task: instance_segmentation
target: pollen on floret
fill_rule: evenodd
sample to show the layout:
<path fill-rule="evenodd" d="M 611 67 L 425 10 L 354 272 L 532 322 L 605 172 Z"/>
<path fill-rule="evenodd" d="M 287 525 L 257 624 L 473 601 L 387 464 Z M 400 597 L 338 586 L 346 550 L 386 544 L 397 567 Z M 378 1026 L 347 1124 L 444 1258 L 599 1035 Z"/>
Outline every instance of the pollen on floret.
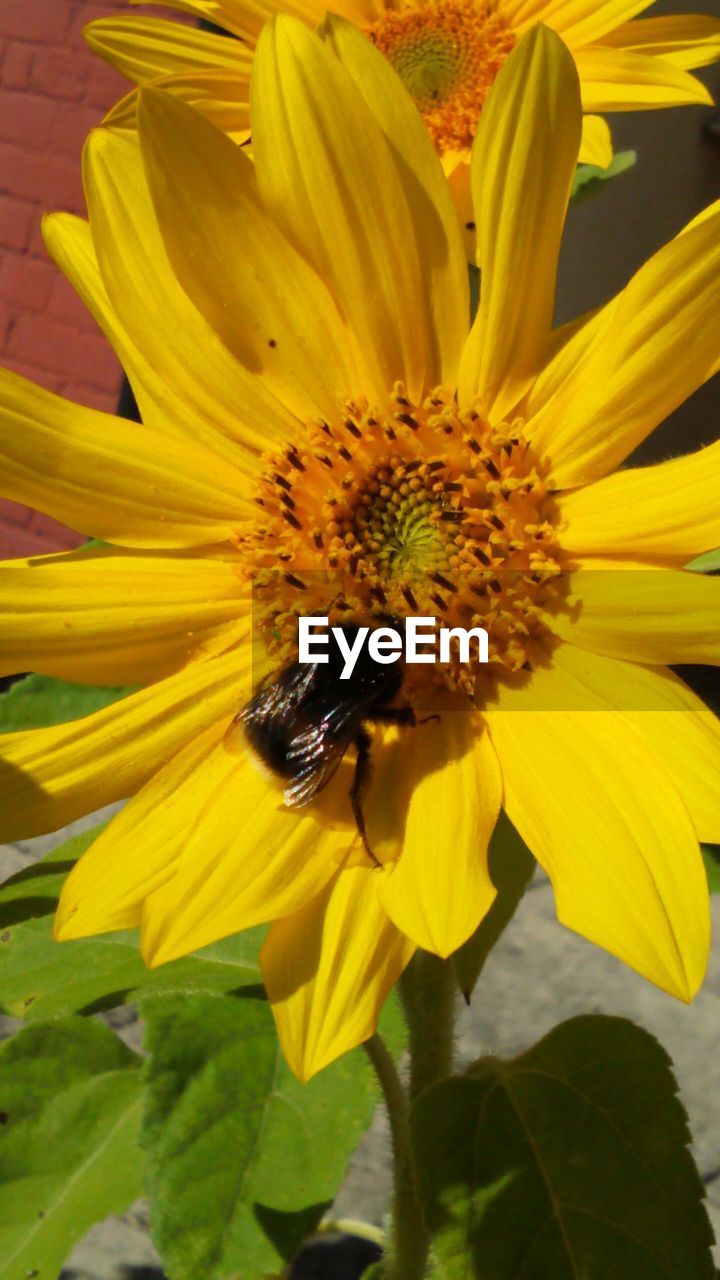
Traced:
<path fill-rule="evenodd" d="M 369 38 L 388 59 L 415 100 L 436 146 L 441 152 L 466 150 L 471 147 L 483 105 L 499 69 L 516 42 L 516 36 L 504 17 L 492 11 L 486 0 L 431 0 L 425 4 L 390 9 L 365 29 Z"/>
<path fill-rule="evenodd" d="M 327 615 L 332 625 L 353 620 L 362 624 L 415 616 L 432 616 L 440 627 L 484 627 L 488 633 L 490 663 L 513 672 L 534 665 L 546 631 L 541 618 L 560 576 L 555 530 L 540 466 L 524 436 L 521 420 L 489 424 L 474 405 L 462 410 L 450 392 L 439 388 L 417 405 L 410 400 L 402 384 L 396 383 L 384 407 L 373 407 L 363 397 L 343 404 L 332 419 L 310 423 L 303 438 L 265 459 L 264 477 L 256 497 L 259 520 L 242 535 L 240 547 L 254 591 L 254 623 L 280 666 L 295 656 L 298 616 Z M 455 654 L 450 663 L 417 667 L 405 683 L 408 691 L 437 681 L 475 697 L 486 672 L 460 665 Z"/>

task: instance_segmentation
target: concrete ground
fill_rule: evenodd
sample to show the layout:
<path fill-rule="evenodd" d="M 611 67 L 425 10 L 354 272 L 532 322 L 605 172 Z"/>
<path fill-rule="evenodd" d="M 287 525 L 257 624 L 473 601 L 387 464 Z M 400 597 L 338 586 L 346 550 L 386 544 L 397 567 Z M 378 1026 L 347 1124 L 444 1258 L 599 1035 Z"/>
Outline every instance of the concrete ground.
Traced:
<path fill-rule="evenodd" d="M 490 958 L 470 1008 L 458 1002 L 458 1060 L 464 1064 L 484 1054 L 513 1055 L 528 1047 L 560 1021 L 581 1013 L 603 1012 L 630 1018 L 659 1038 L 673 1059 L 683 1101 L 690 1118 L 695 1157 L 707 1188 L 709 1209 L 716 1233 L 720 1237 L 720 1060 L 717 1049 L 720 1020 L 720 949 L 716 948 L 705 987 L 690 1008 L 666 996 L 614 959 L 556 923 L 551 890 L 547 880 L 537 875 L 515 917 Z M 95 1226 L 74 1253 L 62 1280 L 160 1280 L 161 1273 L 148 1231 L 146 1206 L 139 1201 L 128 1213 Z M 388 1141 L 385 1120 L 380 1111 L 354 1158 L 336 1202 L 334 1216 L 380 1224 L 390 1189 Z M 59 834 L 0 848 L 0 878 L 4 878 L 96 819 L 87 819 Z M 140 1047 L 140 1029 L 130 1008 L 106 1016 L 135 1049 Z M 0 1035 L 7 1035 L 19 1025 L 14 1019 L 0 1019 Z M 713 900 L 716 930 L 720 932 L 720 895 Z"/>

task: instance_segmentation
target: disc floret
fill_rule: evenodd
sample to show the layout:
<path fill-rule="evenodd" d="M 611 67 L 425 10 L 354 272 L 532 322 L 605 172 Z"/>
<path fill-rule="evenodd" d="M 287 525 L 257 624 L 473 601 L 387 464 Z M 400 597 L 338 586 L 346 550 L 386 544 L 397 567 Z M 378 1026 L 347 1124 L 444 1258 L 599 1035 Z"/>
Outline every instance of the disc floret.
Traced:
<path fill-rule="evenodd" d="M 435 144 L 441 152 L 466 150 L 471 147 L 483 105 L 500 67 L 516 43 L 515 34 L 501 14 L 491 12 L 490 5 L 482 0 L 431 0 L 425 4 L 388 10 L 366 29 L 367 36 L 389 60 L 411 94 L 423 116 Z"/>
<path fill-rule="evenodd" d="M 475 405 L 461 410 L 450 392 L 438 388 L 420 404 L 412 403 L 401 383 L 396 383 L 383 411 L 361 399 L 346 402 L 336 419 L 310 424 L 304 439 L 268 458 L 258 502 L 263 518 L 243 537 L 243 549 L 256 592 L 256 617 L 269 648 L 284 662 L 293 656 L 299 614 L 328 616 L 332 625 L 351 620 L 373 624 L 389 617 L 401 622 L 408 615 L 435 617 L 437 627 L 484 627 L 488 633 L 490 664 L 513 672 L 534 663 L 537 641 L 546 631 L 540 618 L 559 576 L 556 540 L 540 466 L 524 436 L 522 420 L 490 424 Z M 416 667 L 411 679 L 424 685 L 440 680 L 475 697 L 488 668 L 461 666 L 454 656 L 450 664 Z"/>

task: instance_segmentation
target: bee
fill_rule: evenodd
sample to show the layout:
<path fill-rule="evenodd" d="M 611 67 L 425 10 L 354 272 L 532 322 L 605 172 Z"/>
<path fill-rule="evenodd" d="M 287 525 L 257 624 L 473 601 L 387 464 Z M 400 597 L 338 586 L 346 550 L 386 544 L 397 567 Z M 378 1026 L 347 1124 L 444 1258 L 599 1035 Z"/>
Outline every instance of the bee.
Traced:
<path fill-rule="evenodd" d="M 349 797 L 356 826 L 367 853 L 376 866 L 380 865 L 368 842 L 361 801 L 371 773 L 371 738 L 367 724 L 391 724 L 414 727 L 418 722 L 411 706 L 390 706 L 400 692 L 404 675 L 402 660 L 386 665 L 375 662 L 364 645 L 349 679 L 340 679 L 345 661 L 331 631 L 326 663 L 290 663 L 270 684 L 258 691 L 232 722 L 243 726 L 247 742 L 265 764 L 285 782 L 284 801 L 289 807 L 303 807 L 330 782 L 351 744 L 356 750 L 355 770 Z M 348 624 L 341 628 L 348 643 L 352 645 L 360 628 Z M 388 621 L 400 628 L 394 619 Z"/>

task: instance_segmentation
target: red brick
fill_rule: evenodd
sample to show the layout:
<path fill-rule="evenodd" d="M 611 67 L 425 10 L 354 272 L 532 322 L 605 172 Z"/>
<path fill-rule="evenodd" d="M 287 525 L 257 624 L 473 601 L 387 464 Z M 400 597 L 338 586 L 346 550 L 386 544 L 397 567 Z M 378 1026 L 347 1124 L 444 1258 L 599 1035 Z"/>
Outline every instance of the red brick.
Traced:
<path fill-rule="evenodd" d="M 2 359 L 3 366 L 12 372 L 16 373 L 27 379 L 48 390 L 58 393 L 65 379 L 61 376 L 41 367 L 31 359 L 27 361 L 13 356 L 8 353 L 4 353 Z"/>
<path fill-rule="evenodd" d="M 61 43 L 69 32 L 73 18 L 73 8 L 64 0 L 3 0 L 0 16 L 0 33 L 7 38 L 15 38 L 44 44 L 53 43 Z"/>
<path fill-rule="evenodd" d="M 36 212 L 35 208 L 32 204 L 6 196 L 0 196 L 0 246 L 11 249 L 24 250 L 28 244 Z"/>
<path fill-rule="evenodd" d="M 78 369 L 83 370 L 83 377 L 88 385 L 103 388 L 119 377 L 117 359 L 103 337 L 78 333 L 68 326 L 44 317 L 22 314 L 18 318 L 8 345 L 9 354 L 14 358 L 30 362 L 55 373 L 67 375 Z"/>
<path fill-rule="evenodd" d="M 0 352 L 4 348 L 12 327 L 15 321 L 14 315 L 6 303 L 0 300 Z"/>
<path fill-rule="evenodd" d="M 70 382 L 63 385 L 62 394 L 68 399 L 78 404 L 112 414 L 116 412 L 119 397 L 122 372 L 118 367 L 116 384 L 104 389 L 90 387 L 83 382 Z"/>
<path fill-rule="evenodd" d="M 96 58 L 88 79 L 85 97 L 86 103 L 107 112 L 114 103 L 127 94 L 133 86 L 113 68 Z"/>
<path fill-rule="evenodd" d="M 0 296 L 8 303 L 15 304 L 23 310 L 34 311 L 43 311 L 46 307 L 54 288 L 57 269 L 53 264 L 32 259 L 27 255 L 21 256 L 14 254 L 6 256 L 0 267 Z"/>
<path fill-rule="evenodd" d="M 70 549 L 80 545 L 85 541 L 85 537 L 58 525 L 56 532 L 49 536 L 42 533 L 10 526 L 4 527 L 0 524 L 0 556 L 9 559 L 42 555 Z"/>
<path fill-rule="evenodd" d="M 83 146 L 89 132 L 100 124 L 104 112 L 97 108 L 81 105 L 74 108 L 58 111 L 49 131 L 48 144 L 55 154 L 69 157 L 79 164 Z"/>
<path fill-rule="evenodd" d="M 9 90 L 0 90 L 0 140 L 10 142 L 20 142 L 24 148 L 36 151 L 43 151 L 47 144 L 50 126 L 57 114 L 57 107 L 46 97 L 34 94 Z M 37 160 L 33 156 L 33 163 L 38 164 Z"/>
<path fill-rule="evenodd" d="M 36 51 L 34 46 L 15 42 L 9 45 L 5 57 L 2 68 L 2 83 L 8 88 L 25 88 L 29 86 L 33 58 Z"/>
<path fill-rule="evenodd" d="M 29 523 L 33 514 L 32 509 L 15 503 L 5 499 L 0 499 L 0 527 L 7 525 L 14 525 L 20 527 L 26 527 Z"/>
<path fill-rule="evenodd" d="M 46 48 L 37 50 L 33 61 L 30 84 L 33 89 L 53 99 L 66 99 L 70 101 L 79 101 L 84 95 L 87 81 L 92 69 L 93 57 L 89 49 L 77 53 L 66 48 L 60 49 Z"/>
<path fill-rule="evenodd" d="M 73 540 L 75 546 L 86 539 L 83 535 L 69 529 L 51 517 L 37 511 L 32 511 L 28 530 L 34 535 L 54 541 Z"/>
<path fill-rule="evenodd" d="M 50 318 L 60 321 L 77 330 L 97 335 L 100 331 L 92 315 L 65 277 L 57 270 L 52 295 L 46 309 L 46 315 Z"/>
<path fill-rule="evenodd" d="M 40 164 L 36 155 L 29 154 L 24 146 L 4 142 L 0 147 L 0 193 L 15 195 L 25 200 L 42 202 L 43 208 L 66 207 L 75 207 L 80 200 L 81 183 L 78 165 L 63 157 L 46 156 Z"/>

